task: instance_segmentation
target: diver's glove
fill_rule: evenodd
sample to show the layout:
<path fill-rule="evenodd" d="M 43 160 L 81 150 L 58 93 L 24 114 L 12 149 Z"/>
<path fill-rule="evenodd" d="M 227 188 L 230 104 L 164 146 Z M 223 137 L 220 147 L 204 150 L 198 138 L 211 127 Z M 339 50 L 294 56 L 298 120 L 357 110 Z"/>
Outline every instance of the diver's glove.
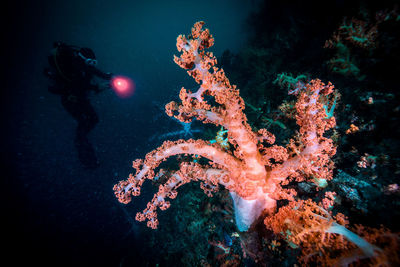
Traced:
<path fill-rule="evenodd" d="M 105 79 L 110 80 L 111 80 L 111 78 L 115 75 L 110 72 L 106 72 L 105 75 Z"/>

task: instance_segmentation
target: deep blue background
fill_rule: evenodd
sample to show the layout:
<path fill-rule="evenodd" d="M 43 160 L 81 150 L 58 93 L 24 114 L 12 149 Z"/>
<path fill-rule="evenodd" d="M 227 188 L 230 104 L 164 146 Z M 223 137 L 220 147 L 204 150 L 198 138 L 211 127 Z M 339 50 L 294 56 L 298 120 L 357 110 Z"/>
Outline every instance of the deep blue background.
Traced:
<path fill-rule="evenodd" d="M 256 1 L 223 0 L 189 1 L 135 1 L 73 0 L 69 1 L 50 1 L 12 2 L 6 11 L 2 24 L 5 31 L 3 38 L 3 84 L 1 100 L 2 132 L 2 185 L 4 234 L 8 236 L 4 241 L 6 255 L 13 260 L 12 266 L 20 266 L 24 263 L 57 266 L 68 264 L 72 266 L 118 266 L 127 255 L 134 256 L 145 241 L 140 236 L 140 231 L 145 225 L 135 223 L 132 219 L 136 211 L 143 208 L 148 199 L 137 200 L 135 204 L 124 207 L 114 198 L 112 187 L 118 181 L 126 178 L 131 170 L 131 161 L 146 154 L 162 142 L 157 140 L 148 143 L 149 137 L 166 130 L 180 130 L 179 124 L 162 114 L 164 104 L 177 98 L 178 91 L 182 86 L 193 87 L 195 83 L 171 60 L 176 52 L 175 39 L 180 34 L 187 34 L 195 21 L 204 20 L 216 39 L 216 44 L 213 50 L 218 57 L 226 48 L 237 52 L 245 42 L 250 29 L 245 28 L 245 21 L 250 11 L 256 7 Z M 47 63 L 47 57 L 54 41 L 61 41 L 80 46 L 91 47 L 96 53 L 100 69 L 129 76 L 136 82 L 136 94 L 128 99 L 120 99 L 110 90 L 91 97 L 91 101 L 101 120 L 89 137 L 95 148 L 100 161 L 100 167 L 94 170 L 87 170 L 80 163 L 73 143 L 76 123 L 61 106 L 59 96 L 47 92 L 48 81 L 42 72 Z M 138 258 L 145 258 L 150 255 L 140 254 Z"/>

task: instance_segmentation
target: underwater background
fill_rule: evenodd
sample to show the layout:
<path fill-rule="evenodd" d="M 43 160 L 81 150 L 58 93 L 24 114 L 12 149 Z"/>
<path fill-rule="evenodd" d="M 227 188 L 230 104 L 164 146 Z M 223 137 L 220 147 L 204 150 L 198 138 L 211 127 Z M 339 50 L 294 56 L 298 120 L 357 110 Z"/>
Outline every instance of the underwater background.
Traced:
<path fill-rule="evenodd" d="M 382 224 L 393 232 L 399 232 L 400 192 L 398 186 L 400 174 L 400 90 L 398 81 L 400 53 L 400 25 L 397 1 L 228 1 L 132 1 L 12 1 L 5 10 L 3 47 L 2 132 L 2 183 L 5 259 L 13 261 L 12 266 L 40 265 L 46 266 L 292 266 L 297 263 L 298 252 L 282 246 L 280 250 L 271 245 L 270 234 L 264 229 L 257 234 L 239 234 L 235 225 L 232 205 L 228 192 L 221 190 L 209 199 L 195 183 L 183 186 L 168 210 L 159 214 L 160 227 L 155 231 L 135 220 L 136 212 L 143 210 L 157 188 L 148 182 L 144 185 L 141 196 L 134 199 L 130 205 L 123 205 L 114 197 L 113 186 L 132 172 L 132 162 L 161 145 L 162 141 L 193 138 L 214 139 L 218 129 L 194 120 L 189 126 L 165 115 L 164 105 L 178 98 L 181 87 L 196 88 L 194 81 L 172 61 L 176 52 L 176 39 L 179 34 L 187 34 L 195 22 L 204 20 L 216 40 L 211 49 L 232 84 L 236 84 L 246 103 L 245 112 L 252 127 L 270 129 L 282 145 L 296 130 L 295 121 L 285 118 L 282 103 L 289 104 L 288 87 L 279 77 L 318 78 L 326 82 L 331 81 L 341 93 L 334 110 L 337 124 L 333 138 L 339 149 L 333 159 L 336 167 L 331 187 L 341 199 L 336 210 L 349 216 L 351 223 L 377 227 Z M 59 41 L 82 47 L 89 47 L 95 52 L 99 70 L 131 78 L 136 88 L 130 97 L 121 98 L 110 88 L 89 95 L 89 100 L 98 117 L 98 122 L 87 136 L 96 156 L 96 166 L 85 166 L 74 141 L 78 124 L 63 107 L 60 96 L 49 92 L 50 81 L 44 73 L 53 44 Z M 371 35 L 371 42 L 362 47 L 346 41 L 337 42 L 338 28 L 355 18 Z M 303 184 L 303 195 L 311 195 L 310 185 Z"/>

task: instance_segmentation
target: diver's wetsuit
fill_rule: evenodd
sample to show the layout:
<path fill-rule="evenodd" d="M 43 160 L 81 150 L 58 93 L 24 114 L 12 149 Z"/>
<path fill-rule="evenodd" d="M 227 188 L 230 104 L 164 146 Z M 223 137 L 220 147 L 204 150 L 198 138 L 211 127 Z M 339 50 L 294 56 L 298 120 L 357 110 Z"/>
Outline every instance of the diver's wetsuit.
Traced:
<path fill-rule="evenodd" d="M 75 145 L 78 151 L 80 161 L 87 167 L 96 167 L 98 163 L 94 150 L 87 138 L 88 133 L 92 130 L 99 121 L 97 114 L 90 102 L 88 96 L 88 91 L 100 92 L 99 86 L 92 84 L 93 77 L 97 76 L 104 79 L 111 79 L 110 74 L 102 72 L 95 67 L 85 64 L 84 60 L 78 56 L 79 48 L 58 43 L 55 47 L 48 59 L 51 68 L 46 70 L 47 76 L 53 80 L 54 84 L 49 87 L 49 91 L 53 93 L 61 96 L 61 102 L 66 111 L 78 122 L 75 139 Z"/>

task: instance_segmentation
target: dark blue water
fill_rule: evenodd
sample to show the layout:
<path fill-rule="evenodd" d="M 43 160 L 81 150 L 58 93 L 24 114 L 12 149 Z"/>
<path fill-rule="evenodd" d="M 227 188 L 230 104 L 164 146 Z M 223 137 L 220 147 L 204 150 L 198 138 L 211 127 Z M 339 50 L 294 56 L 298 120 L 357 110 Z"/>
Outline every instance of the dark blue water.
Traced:
<path fill-rule="evenodd" d="M 3 230 L 11 235 L 7 247 L 13 252 L 17 252 L 14 267 L 25 262 L 56 266 L 69 262 L 72 266 L 117 266 L 127 257 L 132 257 L 141 252 L 140 248 L 145 240 L 140 240 L 140 232 L 146 225 L 138 226 L 134 219 L 135 212 L 144 207 L 145 201 L 138 200 L 138 205 L 123 208 L 114 197 L 112 187 L 118 181 L 126 178 L 131 171 L 131 161 L 144 155 L 162 142 L 158 139 L 148 142 L 149 137 L 169 131 L 179 131 L 182 127 L 163 113 L 163 106 L 168 102 L 177 98 L 177 93 L 182 86 L 190 87 L 194 84 L 172 59 L 176 50 L 175 41 L 178 34 L 187 34 L 194 23 L 199 20 L 205 20 L 218 41 L 213 51 L 217 54 L 228 48 L 236 52 L 246 40 L 246 31 L 244 22 L 255 3 L 239 1 L 122 1 L 80 1 L 56 1 L 14 2 L 8 11 L 9 15 L 3 25 L 7 25 L 7 38 L 3 39 L 6 44 L 6 61 L 2 64 L 6 69 L 2 92 L 2 131 L 3 139 L 2 152 L 4 208 L 2 218 L 9 222 Z M 88 136 L 99 160 L 99 168 L 87 169 L 79 161 L 74 142 L 77 123 L 62 107 L 59 96 L 48 92 L 48 80 L 42 73 L 54 41 L 63 41 L 69 44 L 93 48 L 99 62 L 98 67 L 104 71 L 129 76 L 136 84 L 136 92 L 130 99 L 120 99 L 110 90 L 90 96 L 90 101 L 98 115 L 100 121 Z M 138 263 L 145 262 L 147 255 L 137 255 Z"/>

